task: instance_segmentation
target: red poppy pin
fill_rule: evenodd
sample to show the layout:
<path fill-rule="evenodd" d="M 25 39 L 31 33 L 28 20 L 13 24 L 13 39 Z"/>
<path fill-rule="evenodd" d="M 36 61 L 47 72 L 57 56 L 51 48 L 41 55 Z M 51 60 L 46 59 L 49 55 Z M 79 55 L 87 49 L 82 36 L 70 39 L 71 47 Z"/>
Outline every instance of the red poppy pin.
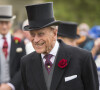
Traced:
<path fill-rule="evenodd" d="M 67 65 L 67 60 L 63 59 L 60 61 L 59 60 L 58 66 L 61 68 L 65 68 Z"/>
<path fill-rule="evenodd" d="M 14 37 L 14 40 L 16 44 L 21 42 L 21 39 L 17 37 Z"/>

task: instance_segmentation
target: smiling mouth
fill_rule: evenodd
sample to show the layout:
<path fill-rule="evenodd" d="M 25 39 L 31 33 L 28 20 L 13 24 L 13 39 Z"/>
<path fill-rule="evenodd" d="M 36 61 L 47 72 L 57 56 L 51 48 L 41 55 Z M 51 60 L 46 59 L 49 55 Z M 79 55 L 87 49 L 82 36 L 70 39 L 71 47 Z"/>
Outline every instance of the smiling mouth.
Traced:
<path fill-rule="evenodd" d="M 46 43 L 44 42 L 40 44 L 35 45 L 37 46 L 35 47 L 39 47 L 44 45 Z"/>

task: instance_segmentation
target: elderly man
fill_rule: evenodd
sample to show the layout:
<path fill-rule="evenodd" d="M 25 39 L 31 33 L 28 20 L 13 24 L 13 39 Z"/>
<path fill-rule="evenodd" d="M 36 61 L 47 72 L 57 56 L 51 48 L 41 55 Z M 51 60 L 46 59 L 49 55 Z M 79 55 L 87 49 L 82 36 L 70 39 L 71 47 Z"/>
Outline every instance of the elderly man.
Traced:
<path fill-rule="evenodd" d="M 22 58 L 21 67 L 22 81 L 23 79 L 24 89 L 27 90 L 99 90 L 98 79 L 96 68 L 96 66 L 93 60 L 91 53 L 87 51 L 80 49 L 81 48 L 72 47 L 62 42 L 64 41 L 58 40 L 57 42 L 57 30 L 54 25 L 60 24 L 59 23 L 59 22 L 54 20 L 52 3 L 50 2 L 48 3 L 47 3 L 32 5 L 26 6 L 27 11 L 28 15 L 29 25 L 28 25 L 24 27 L 26 31 L 27 30 L 30 31 L 31 37 L 31 41 L 35 50 L 35 52 L 33 52 L 27 55 Z"/>
<path fill-rule="evenodd" d="M 66 22 L 62 21 L 60 25 L 58 27 L 58 39 L 60 39 L 64 42 L 69 45 L 76 46 L 77 46 L 76 40 L 80 37 L 77 33 L 77 23 L 70 22 Z"/>
<path fill-rule="evenodd" d="M 22 56 L 25 55 L 25 47 L 23 42 L 18 38 L 14 37 L 10 34 L 10 30 L 12 25 L 12 23 L 15 18 L 15 16 L 12 16 L 12 6 L 8 5 L 10 6 L 0 6 L 0 50 L 3 50 L 1 51 L 0 52 L 1 56 L 0 59 L 1 57 L 0 62 L 0 90 L 20 90 L 21 88 L 21 82 L 20 67 L 20 61 Z"/>

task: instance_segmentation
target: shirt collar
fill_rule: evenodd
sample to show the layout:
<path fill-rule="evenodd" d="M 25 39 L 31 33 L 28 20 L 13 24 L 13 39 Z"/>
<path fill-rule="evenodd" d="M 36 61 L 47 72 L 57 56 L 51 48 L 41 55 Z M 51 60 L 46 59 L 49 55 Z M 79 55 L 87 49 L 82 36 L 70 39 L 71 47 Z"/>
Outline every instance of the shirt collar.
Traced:
<path fill-rule="evenodd" d="M 10 38 L 11 36 L 10 32 L 5 35 L 6 39 Z M 2 33 L 1 35 L 0 33 L 0 39 L 4 38 L 3 37 Z"/>
<path fill-rule="evenodd" d="M 0 34 L 0 38 L 1 40 L 3 36 Z"/>
<path fill-rule="evenodd" d="M 51 50 L 49 54 L 53 54 L 51 55 L 56 56 L 57 53 L 59 48 L 59 44 L 57 40 L 54 47 L 52 50 Z M 42 60 L 44 58 L 45 54 L 41 54 Z"/>

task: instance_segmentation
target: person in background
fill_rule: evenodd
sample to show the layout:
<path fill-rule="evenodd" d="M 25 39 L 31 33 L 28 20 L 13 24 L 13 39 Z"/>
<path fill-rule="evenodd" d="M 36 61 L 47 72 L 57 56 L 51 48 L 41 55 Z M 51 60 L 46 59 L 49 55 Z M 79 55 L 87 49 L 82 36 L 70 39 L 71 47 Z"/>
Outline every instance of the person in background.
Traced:
<path fill-rule="evenodd" d="M 78 26 L 80 36 L 82 37 L 78 39 L 77 42 L 77 43 L 79 46 L 80 47 L 89 51 L 91 51 L 92 55 L 94 58 L 95 60 L 97 57 L 99 53 L 100 55 L 100 40 L 99 35 L 100 37 L 99 33 L 100 35 L 100 29 L 99 31 L 100 26 L 95 26 L 91 29 L 89 31 L 89 26 L 87 24 L 83 23 Z"/>
<path fill-rule="evenodd" d="M 25 46 L 23 42 L 21 41 L 22 40 L 16 37 L 14 37 L 10 34 L 10 30 L 11 28 L 13 23 L 12 23 L 15 18 L 16 17 L 12 15 L 12 7 L 13 6 L 9 5 L 2 6 L 4 5 L 0 6 L 0 49 L 3 51 L 0 51 L 1 56 L 0 59 L 1 57 L 0 62 L 0 90 L 21 90 L 21 86 L 22 84 L 21 80 L 20 67 L 20 63 L 21 57 L 25 55 Z"/>
<path fill-rule="evenodd" d="M 93 38 L 89 37 L 88 31 L 89 33 L 89 26 L 85 23 L 83 23 L 79 25 L 78 28 L 78 33 L 80 36 L 80 37 L 77 41 L 77 45 L 80 47 L 89 51 L 91 51 L 91 50 L 93 46 L 94 42 Z"/>
<path fill-rule="evenodd" d="M 100 53 L 100 26 L 96 25 L 97 26 L 93 26 L 89 31 L 89 33 L 90 37 L 94 38 L 94 41 L 91 52 L 92 52 L 94 58 L 96 59 L 97 57 Z"/>
<path fill-rule="evenodd" d="M 76 41 L 79 37 L 80 39 L 80 37 L 77 33 L 77 24 L 75 23 L 68 22 L 64 22 L 62 21 L 60 25 L 59 23 L 58 30 L 58 39 L 60 39 L 66 43 L 66 44 L 74 46 L 77 46 Z"/>
<path fill-rule="evenodd" d="M 93 57 L 95 61 L 97 68 L 99 79 L 99 90 L 100 90 L 100 36 L 99 38 L 100 34 L 100 26 L 96 26 L 92 27 L 89 31 L 89 27 L 85 24 L 80 24 L 78 30 L 79 28 L 79 32 L 81 36 L 81 37 L 77 42 L 81 48 L 85 49 L 89 51 L 91 51 Z"/>
<path fill-rule="evenodd" d="M 24 26 L 28 25 L 28 20 L 25 20 L 23 23 L 22 28 L 24 35 L 24 40 L 26 52 L 26 54 L 28 54 L 34 51 L 35 51 L 32 45 L 31 40 L 31 36 L 29 32 L 30 31 L 25 31 L 24 28 Z"/>
<path fill-rule="evenodd" d="M 96 25 L 97 26 L 93 26 L 91 29 L 90 28 L 89 35 L 95 39 L 94 42 L 94 44 L 91 51 L 93 56 L 94 57 L 97 68 L 99 79 L 99 90 L 100 90 L 100 26 Z"/>
<path fill-rule="evenodd" d="M 94 40 L 94 42 L 93 46 L 91 50 L 93 57 L 96 59 L 99 54 L 100 56 L 100 38 L 98 38 Z"/>
<path fill-rule="evenodd" d="M 16 37 L 21 38 L 19 39 L 24 40 L 24 34 L 22 29 L 18 27 L 16 27 L 13 32 L 13 36 Z"/>

